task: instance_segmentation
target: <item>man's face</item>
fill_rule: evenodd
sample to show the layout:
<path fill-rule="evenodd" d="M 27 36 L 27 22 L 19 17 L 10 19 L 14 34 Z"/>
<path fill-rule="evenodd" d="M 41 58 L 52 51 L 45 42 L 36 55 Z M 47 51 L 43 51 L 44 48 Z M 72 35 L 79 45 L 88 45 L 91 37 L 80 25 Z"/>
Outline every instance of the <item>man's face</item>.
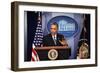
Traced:
<path fill-rule="evenodd" d="M 56 34 L 58 30 L 58 29 L 56 25 L 51 25 L 50 32 L 51 30 L 51 34 Z"/>

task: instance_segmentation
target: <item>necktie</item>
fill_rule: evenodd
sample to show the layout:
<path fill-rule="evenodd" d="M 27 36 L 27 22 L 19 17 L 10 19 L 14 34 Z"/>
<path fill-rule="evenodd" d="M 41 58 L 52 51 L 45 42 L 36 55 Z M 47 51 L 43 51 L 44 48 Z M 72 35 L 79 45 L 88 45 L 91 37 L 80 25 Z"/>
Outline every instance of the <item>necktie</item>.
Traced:
<path fill-rule="evenodd" d="M 56 36 L 54 36 L 54 42 L 56 46 Z"/>

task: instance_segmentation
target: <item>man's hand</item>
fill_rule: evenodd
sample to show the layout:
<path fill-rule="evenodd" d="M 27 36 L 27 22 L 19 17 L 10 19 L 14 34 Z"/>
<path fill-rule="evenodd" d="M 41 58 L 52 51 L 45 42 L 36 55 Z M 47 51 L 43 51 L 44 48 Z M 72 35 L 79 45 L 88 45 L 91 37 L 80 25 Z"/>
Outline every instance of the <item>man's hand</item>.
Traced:
<path fill-rule="evenodd" d="M 59 40 L 60 43 L 64 46 L 68 46 L 68 44 L 67 44 L 66 40 L 61 40 L 63 41 Z"/>

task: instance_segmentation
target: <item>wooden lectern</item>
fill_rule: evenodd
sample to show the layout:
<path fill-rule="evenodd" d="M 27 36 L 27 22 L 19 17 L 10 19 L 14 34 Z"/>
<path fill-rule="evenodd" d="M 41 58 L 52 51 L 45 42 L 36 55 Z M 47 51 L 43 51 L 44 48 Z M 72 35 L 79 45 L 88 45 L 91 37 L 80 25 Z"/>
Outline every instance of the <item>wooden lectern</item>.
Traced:
<path fill-rule="evenodd" d="M 70 48 L 66 46 L 52 46 L 48 47 L 36 47 L 35 50 L 36 50 L 38 55 L 40 59 L 40 61 L 51 60 L 63 60 L 68 59 L 71 54 L 71 48 Z"/>

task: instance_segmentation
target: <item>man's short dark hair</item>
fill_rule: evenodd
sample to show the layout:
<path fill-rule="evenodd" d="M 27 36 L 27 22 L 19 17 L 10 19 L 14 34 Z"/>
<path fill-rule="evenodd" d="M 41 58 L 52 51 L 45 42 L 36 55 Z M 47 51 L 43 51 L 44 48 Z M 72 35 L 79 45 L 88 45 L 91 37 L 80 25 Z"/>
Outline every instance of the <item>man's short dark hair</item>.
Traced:
<path fill-rule="evenodd" d="M 55 22 L 50 24 L 53 25 L 57 26 L 58 29 L 58 24 Z"/>

